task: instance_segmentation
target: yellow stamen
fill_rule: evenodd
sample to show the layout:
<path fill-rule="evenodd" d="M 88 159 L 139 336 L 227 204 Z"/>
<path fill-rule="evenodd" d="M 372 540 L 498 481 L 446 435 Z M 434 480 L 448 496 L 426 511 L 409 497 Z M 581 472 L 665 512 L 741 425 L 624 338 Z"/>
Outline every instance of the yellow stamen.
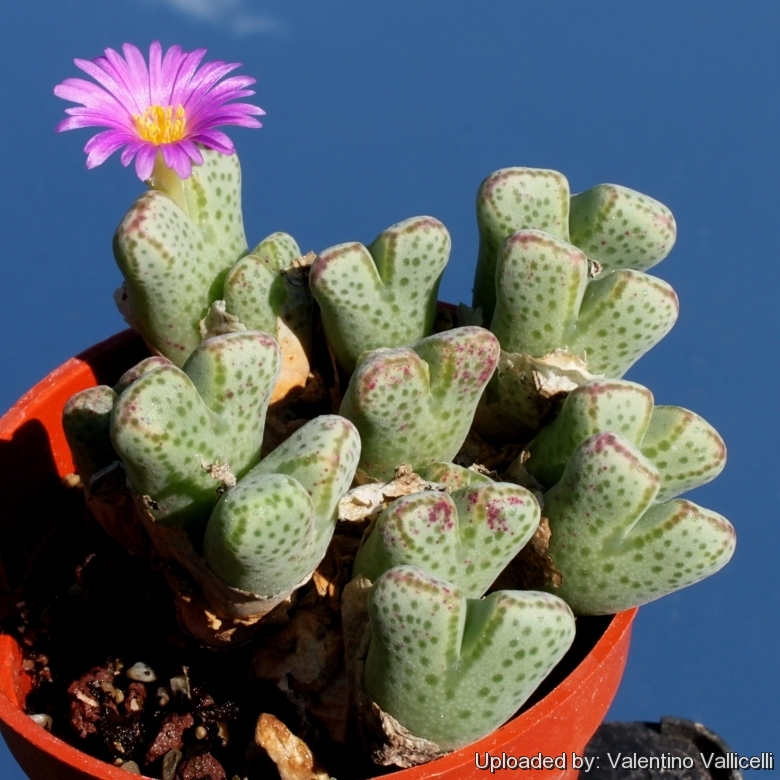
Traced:
<path fill-rule="evenodd" d="M 180 103 L 175 110 L 175 117 L 173 105 L 165 107 L 158 105 L 149 106 L 142 115 L 133 115 L 136 128 L 142 139 L 156 145 L 171 143 L 181 140 L 185 136 L 186 127 L 184 107 Z"/>

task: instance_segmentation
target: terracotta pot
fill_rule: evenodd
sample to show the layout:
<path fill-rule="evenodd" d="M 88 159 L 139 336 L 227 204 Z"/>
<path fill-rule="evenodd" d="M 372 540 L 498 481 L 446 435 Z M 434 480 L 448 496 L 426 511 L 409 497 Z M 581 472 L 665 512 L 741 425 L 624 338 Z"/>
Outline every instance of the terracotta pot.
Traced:
<path fill-rule="evenodd" d="M 572 764 L 572 754 L 582 755 L 586 744 L 603 719 L 615 695 L 626 661 L 635 609 L 607 619 L 590 619 L 584 637 L 579 636 L 580 653 L 568 656 L 563 663 L 576 664 L 557 686 L 517 717 L 481 741 L 432 763 L 383 776 L 401 780 L 485 778 L 485 770 L 477 767 L 475 756 L 483 766 L 488 754 L 501 761 L 504 753 L 509 760 L 506 769 L 513 769 L 513 757 L 565 757 L 565 767 L 512 772 L 512 777 L 539 780 L 574 780 L 579 772 Z M 61 425 L 61 412 L 66 401 L 78 390 L 101 383 L 113 384 L 123 371 L 147 354 L 139 336 L 127 330 L 67 361 L 22 397 L 0 421 L 0 487 L 4 503 L 0 511 L 0 542 L 8 540 L 4 533 L 25 504 L 25 496 L 34 495 L 43 485 L 74 470 Z M 0 730 L 16 760 L 32 780 L 128 780 L 131 774 L 84 754 L 47 732 L 27 716 L 22 707 L 32 683 L 22 668 L 21 650 L 13 637 L 0 634 Z"/>

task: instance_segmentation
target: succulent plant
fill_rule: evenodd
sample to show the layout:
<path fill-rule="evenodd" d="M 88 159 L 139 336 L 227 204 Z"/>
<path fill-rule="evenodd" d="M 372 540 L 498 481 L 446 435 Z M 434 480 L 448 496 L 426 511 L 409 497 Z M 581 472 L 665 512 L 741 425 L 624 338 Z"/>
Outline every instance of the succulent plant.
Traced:
<path fill-rule="evenodd" d="M 117 459 L 110 437 L 110 421 L 117 394 L 115 390 L 107 386 L 102 385 L 83 390 L 71 397 L 63 409 L 63 429 L 72 454 L 75 467 L 85 485 L 89 483 L 93 475 Z"/>
<path fill-rule="evenodd" d="M 507 720 L 523 703 L 572 644 L 575 628 L 574 619 L 567 605 L 557 597 L 529 591 L 498 591 L 483 599 L 468 599 L 460 588 L 412 566 L 400 566 L 386 571 L 373 586 L 368 603 L 372 639 L 365 663 L 363 685 L 373 700 L 414 735 L 422 736 L 448 751 L 478 740 Z"/>
<path fill-rule="evenodd" d="M 654 199 L 618 185 L 603 184 L 571 197 L 567 179 L 557 171 L 526 168 L 506 168 L 491 174 L 481 184 L 477 198 L 477 218 L 480 234 L 480 247 L 475 279 L 473 305 L 482 309 L 484 322 L 491 323 L 496 302 L 496 292 L 502 285 L 495 280 L 498 258 L 503 242 L 514 234 L 527 230 L 538 230 L 560 241 L 575 245 L 607 273 L 623 268 L 644 271 L 664 259 L 672 249 L 676 238 L 676 225 L 670 210 Z"/>
<path fill-rule="evenodd" d="M 725 518 L 682 498 L 657 503 L 663 479 L 657 468 L 622 436 L 608 432 L 595 435 L 579 445 L 570 458 L 559 482 L 544 494 L 545 515 L 548 519 L 552 533 L 548 554 L 562 576 L 562 584 L 552 590 L 567 601 L 577 614 L 608 614 L 645 603 L 704 579 L 722 568 L 733 555 L 736 537 L 732 526 Z"/>
<path fill-rule="evenodd" d="M 721 472 L 726 463 L 726 448 L 722 439 L 712 426 L 695 413 L 676 406 L 654 406 L 652 392 L 641 385 L 623 380 L 592 380 L 570 392 L 557 417 L 537 435 L 527 448 L 530 456 L 525 464 L 528 471 L 546 487 L 552 487 L 561 477 L 568 460 L 581 443 L 599 433 L 610 432 L 620 435 L 641 451 L 657 470 L 662 480 L 656 500 L 662 501 L 709 482 Z"/>
<path fill-rule="evenodd" d="M 233 265 L 227 275 L 223 287 L 224 309 L 228 319 L 237 318 L 239 326 L 268 333 L 277 339 L 283 357 L 280 378 L 271 400 L 283 399 L 292 388 L 305 386 L 310 370 L 310 358 L 313 334 L 313 315 L 312 296 L 305 278 L 308 268 L 302 262 L 301 252 L 296 241 L 289 234 L 278 232 L 267 237 L 249 254 Z M 235 322 L 231 321 L 231 327 L 236 327 Z"/>
<path fill-rule="evenodd" d="M 467 437 L 477 403 L 494 370 L 498 356 L 498 344 L 494 336 L 482 328 L 464 327 L 433 335 L 405 347 L 377 350 L 364 354 L 351 379 L 339 412 L 354 423 L 361 435 L 362 449 L 360 468 L 371 477 L 390 478 L 399 464 L 408 462 L 415 469 L 423 468 L 437 461 L 452 460 Z"/>
<path fill-rule="evenodd" d="M 529 491 L 516 485 L 489 482 L 453 491 L 450 495 L 427 491 L 399 498 L 380 514 L 372 531 L 365 540 L 355 560 L 353 576 L 362 575 L 373 581 L 390 568 L 405 565 L 413 565 L 457 585 L 467 598 L 480 598 L 525 544 L 538 526 L 540 514 L 538 503 Z"/>
<path fill-rule="evenodd" d="M 677 318 L 678 300 L 670 285 L 643 272 L 667 256 L 676 238 L 676 226 L 669 209 L 653 199 L 618 185 L 601 185 L 570 198 L 567 180 L 558 172 L 510 167 L 488 177 L 480 187 L 477 204 L 481 246 L 474 287 L 474 304 L 481 312 L 480 318 L 497 336 L 503 348 L 497 371 L 478 417 L 478 428 L 489 435 L 523 436 L 538 430 L 555 406 L 549 400 L 596 376 L 621 377 L 637 359 L 668 333 Z"/>
<path fill-rule="evenodd" d="M 204 164 L 195 168 L 192 176 L 182 180 L 158 161 L 151 181 L 153 189 L 138 198 L 120 224 L 114 236 L 114 255 L 125 280 L 120 307 L 132 326 L 141 333 L 152 348 L 181 367 L 201 340 L 199 325 L 213 303 L 222 297 L 224 277 L 232 265 L 247 252 L 241 209 L 241 173 L 237 157 L 203 149 Z"/>
<path fill-rule="evenodd" d="M 157 521 L 166 524 L 196 522 L 208 515 L 220 491 L 242 477 L 259 459 L 263 435 L 266 408 L 279 372 L 279 349 L 272 337 L 258 332 L 249 331 L 212 338 L 199 345 L 180 370 L 172 365 L 157 365 L 127 387 L 117 400 L 112 415 L 111 434 L 114 447 L 124 463 L 130 484 L 138 495 L 150 497 L 149 505 Z"/>
<path fill-rule="evenodd" d="M 240 482 L 220 498 L 207 524 L 203 543 L 204 557 L 210 569 L 224 582 L 232 587 L 266 597 L 287 591 L 310 575 L 324 557 L 335 527 L 337 503 L 352 483 L 359 459 L 360 441 L 356 429 L 346 420 L 337 416 L 320 416 L 307 423 L 245 475 Z"/>
<path fill-rule="evenodd" d="M 667 283 L 645 273 L 671 251 L 677 230 L 669 209 L 648 196 L 608 183 L 571 197 L 565 176 L 554 171 L 507 167 L 486 178 L 477 195 L 479 250 L 472 310 L 460 307 L 454 328 L 433 333 L 439 284 L 451 248 L 447 228 L 430 216 L 410 218 L 385 230 L 368 246 L 347 242 L 304 257 L 292 236 L 274 232 L 248 253 L 240 209 L 240 167 L 229 147 L 212 134 L 213 150 L 196 147 L 182 123 L 151 169 L 156 136 L 142 137 L 137 168 L 153 189 L 138 199 L 116 231 L 113 249 L 126 281 L 119 305 L 155 354 L 128 371 L 114 388 L 103 386 L 77 393 L 65 407 L 63 422 L 82 481 L 91 491 L 107 473 L 125 475 L 144 526 L 161 557 L 178 561 L 212 605 L 227 598 L 227 608 L 187 613 L 219 625 L 224 617 L 253 625 L 284 600 L 291 626 L 318 598 L 335 598 L 352 570 L 350 588 L 363 590 L 365 612 L 327 612 L 327 626 L 351 625 L 330 647 L 346 646 L 357 710 L 365 698 L 415 739 L 446 751 L 466 745 L 500 725 L 516 711 L 572 644 L 575 614 L 605 614 L 643 603 L 710 575 L 726 563 L 734 548 L 734 530 L 725 518 L 676 496 L 717 476 L 725 462 L 725 446 L 713 427 L 693 413 L 675 406 L 654 406 L 651 391 L 620 377 L 670 330 L 678 314 L 677 296 Z M 358 476 L 350 497 L 371 519 L 355 554 L 359 525 L 332 547 L 338 573 L 315 577 L 316 589 L 295 603 L 295 591 L 313 575 L 331 545 L 341 503 Z M 531 547 L 557 572 L 536 591 L 492 590 Z M 257 107 L 237 104 L 208 118 L 256 124 Z M 267 410 L 272 399 L 275 447 L 261 459 Z M 313 354 L 322 330 L 336 365 Z M 247 79 L 227 86 L 232 99 L 246 94 Z M 324 385 L 318 397 L 288 391 Z M 83 98 L 61 84 L 62 97 Z"/>
<path fill-rule="evenodd" d="M 506 352 L 523 353 L 539 359 L 556 350 L 564 350 L 572 355 L 585 355 L 587 368 L 592 374 L 621 377 L 637 359 L 668 333 L 677 318 L 678 302 L 675 293 L 667 283 L 632 269 L 618 268 L 589 279 L 589 260 L 586 254 L 572 245 L 537 230 L 524 230 L 513 234 L 502 245 L 496 267 L 496 303 L 491 327 Z"/>
<path fill-rule="evenodd" d="M 313 265 L 310 278 L 311 290 L 321 309 L 324 328 L 330 346 L 345 370 L 352 372 L 362 352 L 384 347 L 402 347 L 430 335 L 433 324 L 440 278 L 449 258 L 450 240 L 448 230 L 437 220 L 430 217 L 416 217 L 394 225 L 381 233 L 369 247 L 356 243 L 341 244 L 322 251 Z"/>

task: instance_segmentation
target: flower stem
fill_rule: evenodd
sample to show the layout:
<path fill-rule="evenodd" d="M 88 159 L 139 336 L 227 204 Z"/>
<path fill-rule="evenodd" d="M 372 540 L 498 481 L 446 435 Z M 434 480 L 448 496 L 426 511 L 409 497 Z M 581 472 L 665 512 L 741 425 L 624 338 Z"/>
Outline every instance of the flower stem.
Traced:
<path fill-rule="evenodd" d="M 151 189 L 163 192 L 167 195 L 183 210 L 185 214 L 189 215 L 189 211 L 182 179 L 179 177 L 177 173 L 166 165 L 163 159 L 162 154 L 158 152 L 152 174 L 146 183 Z"/>

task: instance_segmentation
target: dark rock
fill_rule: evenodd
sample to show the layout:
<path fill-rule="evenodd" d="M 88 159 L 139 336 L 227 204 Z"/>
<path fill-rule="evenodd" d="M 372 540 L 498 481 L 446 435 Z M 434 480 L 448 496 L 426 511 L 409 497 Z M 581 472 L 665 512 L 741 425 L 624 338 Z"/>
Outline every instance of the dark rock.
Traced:
<path fill-rule="evenodd" d="M 194 717 L 188 713 L 181 715 L 173 713 L 164 718 L 159 732 L 147 750 L 146 759 L 147 765 L 174 749 L 179 750 L 183 747 L 183 733 L 194 725 Z"/>
<path fill-rule="evenodd" d="M 620 722 L 603 723 L 585 749 L 585 758 L 595 760 L 589 772 L 582 771 L 580 777 L 596 780 L 692 780 L 742 780 L 742 773 L 736 769 L 715 769 L 715 758 L 725 757 L 729 750 L 723 740 L 701 724 L 674 717 L 663 717 L 660 723 Z M 712 754 L 709 770 L 704 763 L 701 756 L 708 760 Z"/>
<path fill-rule="evenodd" d="M 221 764 L 209 753 L 204 753 L 186 759 L 180 763 L 177 771 L 176 780 L 226 780 L 226 774 Z"/>

